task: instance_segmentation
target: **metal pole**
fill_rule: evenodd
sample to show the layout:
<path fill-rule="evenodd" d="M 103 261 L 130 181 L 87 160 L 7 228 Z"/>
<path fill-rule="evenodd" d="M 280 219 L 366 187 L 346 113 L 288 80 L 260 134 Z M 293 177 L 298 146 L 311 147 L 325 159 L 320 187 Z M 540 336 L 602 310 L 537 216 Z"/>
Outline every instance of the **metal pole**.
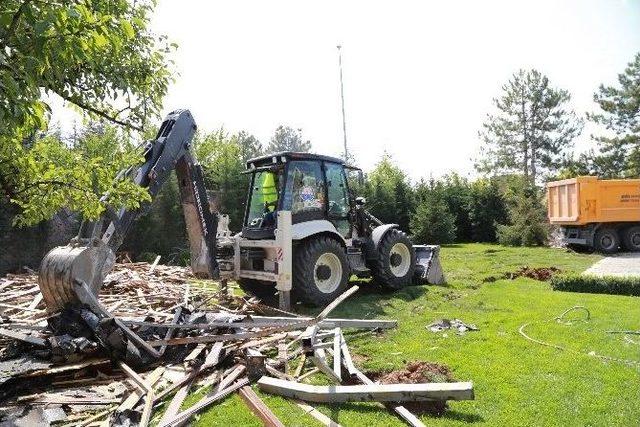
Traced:
<path fill-rule="evenodd" d="M 339 60 L 340 90 L 341 88 L 341 104 L 343 124 L 344 153 L 344 157 L 345 161 L 348 161 L 347 138 L 346 131 L 346 122 L 344 100 L 343 73 L 342 68 L 342 64 L 341 45 L 337 45 Z"/>

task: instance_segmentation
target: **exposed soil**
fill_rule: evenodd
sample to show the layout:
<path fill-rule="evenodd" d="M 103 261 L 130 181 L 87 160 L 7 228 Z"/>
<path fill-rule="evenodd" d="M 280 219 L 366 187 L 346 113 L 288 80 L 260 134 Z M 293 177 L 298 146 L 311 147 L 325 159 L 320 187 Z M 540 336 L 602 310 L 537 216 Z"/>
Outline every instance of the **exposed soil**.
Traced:
<path fill-rule="evenodd" d="M 383 384 L 408 383 L 443 382 L 453 382 L 455 381 L 449 368 L 445 365 L 422 361 L 413 361 L 406 364 L 406 369 L 388 372 L 368 372 L 366 375 L 374 381 L 378 381 Z M 420 402 L 406 402 L 402 405 L 412 412 L 419 414 L 427 413 L 436 416 L 442 416 L 448 406 L 446 401 L 424 401 Z"/>
<path fill-rule="evenodd" d="M 521 277 L 525 277 L 541 281 L 546 281 L 550 280 L 553 276 L 561 271 L 561 270 L 555 267 L 548 267 L 532 268 L 527 266 L 523 266 L 514 272 L 504 274 L 503 278 L 512 280 Z"/>

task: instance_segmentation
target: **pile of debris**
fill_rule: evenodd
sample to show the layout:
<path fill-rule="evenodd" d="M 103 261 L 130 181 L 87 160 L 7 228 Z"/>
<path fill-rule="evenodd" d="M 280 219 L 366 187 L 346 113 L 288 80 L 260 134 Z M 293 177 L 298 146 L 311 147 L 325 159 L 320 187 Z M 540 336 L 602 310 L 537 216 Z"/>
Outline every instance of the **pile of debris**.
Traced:
<path fill-rule="evenodd" d="M 378 401 L 415 427 L 424 424 L 399 402 L 462 400 L 473 399 L 472 383 L 465 382 L 438 382 L 375 383 L 355 367 L 342 330 L 346 328 L 383 329 L 396 327 L 393 320 L 334 319 L 327 316 L 359 288 L 352 287 L 315 317 L 303 317 L 263 305 L 258 300 L 231 296 L 228 292 L 196 280 L 186 268 L 140 263 L 119 264 L 106 278 L 99 300 L 88 295 L 81 299 L 84 303 L 51 316 L 45 310 L 35 274 L 9 275 L 0 280 L 0 421 L 13 425 L 48 425 L 59 423 L 83 426 L 96 425 L 147 426 L 152 419 L 160 426 L 186 425 L 193 416 L 236 391 L 266 426 L 283 425 L 249 386 L 255 382 L 261 390 L 293 399 L 307 413 L 326 425 L 337 425 L 306 402 Z M 315 386 L 302 382 L 316 373 L 324 374 L 332 383 L 353 385 Z M 188 394 L 208 390 L 201 400 L 185 410 L 181 407 Z"/>

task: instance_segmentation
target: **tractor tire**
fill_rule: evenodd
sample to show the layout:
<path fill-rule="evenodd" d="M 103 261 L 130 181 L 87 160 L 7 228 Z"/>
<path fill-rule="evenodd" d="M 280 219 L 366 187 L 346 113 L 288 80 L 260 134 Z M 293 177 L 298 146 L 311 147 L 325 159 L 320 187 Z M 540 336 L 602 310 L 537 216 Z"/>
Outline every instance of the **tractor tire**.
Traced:
<path fill-rule="evenodd" d="M 622 244 L 625 250 L 629 251 L 636 252 L 640 251 L 640 226 L 633 226 L 628 228 L 624 231 L 623 236 Z"/>
<path fill-rule="evenodd" d="M 275 298 L 276 291 L 274 283 L 259 280 L 255 279 L 241 278 L 237 280 L 239 286 L 245 293 L 250 294 L 259 298 L 266 303 L 272 302 Z"/>
<path fill-rule="evenodd" d="M 411 242 L 404 232 L 396 229 L 391 229 L 383 238 L 379 245 L 378 249 L 377 258 L 371 265 L 372 274 L 375 282 L 379 283 L 382 287 L 391 290 L 397 290 L 412 283 L 413 278 L 416 266 L 416 258 L 415 251 Z"/>
<path fill-rule="evenodd" d="M 597 251 L 606 254 L 613 254 L 617 253 L 620 244 L 620 240 L 619 235 L 616 229 L 612 228 L 604 228 L 598 230 L 595 235 L 594 242 L 594 246 Z"/>
<path fill-rule="evenodd" d="M 350 274 L 349 266 L 345 250 L 341 244 L 336 240 L 326 236 L 317 236 L 304 241 L 294 249 L 293 277 L 292 292 L 295 299 L 309 305 L 316 306 L 326 306 L 346 290 Z"/>

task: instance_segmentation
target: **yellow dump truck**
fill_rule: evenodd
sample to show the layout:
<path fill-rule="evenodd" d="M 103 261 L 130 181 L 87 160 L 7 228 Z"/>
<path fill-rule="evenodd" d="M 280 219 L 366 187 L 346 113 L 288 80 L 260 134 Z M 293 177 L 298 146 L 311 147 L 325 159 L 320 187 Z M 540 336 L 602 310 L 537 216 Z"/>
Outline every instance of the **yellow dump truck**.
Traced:
<path fill-rule="evenodd" d="M 580 177 L 547 183 L 547 196 L 548 216 L 550 223 L 561 227 L 564 241 L 571 246 L 593 247 L 598 251 L 609 254 L 617 252 L 620 248 L 630 251 L 640 251 L 640 179 L 601 180 L 593 176 L 582 176 Z"/>

